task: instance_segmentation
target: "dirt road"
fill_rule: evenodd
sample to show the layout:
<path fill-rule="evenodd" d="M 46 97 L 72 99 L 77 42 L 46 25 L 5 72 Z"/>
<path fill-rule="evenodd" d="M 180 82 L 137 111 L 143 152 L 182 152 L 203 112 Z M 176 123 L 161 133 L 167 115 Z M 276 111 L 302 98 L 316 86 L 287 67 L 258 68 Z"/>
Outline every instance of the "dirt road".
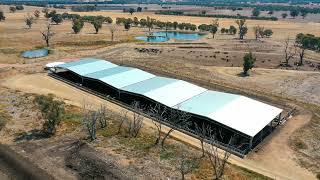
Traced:
<path fill-rule="evenodd" d="M 291 119 L 281 127 L 281 130 L 273 134 L 273 137 L 257 153 L 253 152 L 243 159 L 233 156 L 231 157 L 230 162 L 235 164 L 276 179 L 290 179 L 294 180 L 299 179 L 315 179 L 315 176 L 310 172 L 298 165 L 294 159 L 295 155 L 288 145 L 288 139 L 293 132 L 307 123 L 310 119 L 311 116 L 308 112 L 304 111 L 303 112 Z M 92 95 L 84 92 L 76 88 L 54 79 L 44 74 L 32 74 L 30 75 L 20 75 L 10 78 L 4 82 L 2 84 L 8 88 L 30 93 L 45 94 L 51 93 L 63 99 L 68 103 L 79 106 L 85 101 L 93 106 L 99 107 L 101 104 L 105 104 L 109 109 L 116 112 L 120 112 L 122 108 L 114 104 Z M 188 143 L 199 148 L 200 144 L 198 140 L 182 133 L 178 132 L 174 132 L 172 136 Z M 146 126 L 152 127 L 153 123 L 149 120 L 145 121 Z M 166 127 L 164 131 L 168 130 Z"/>

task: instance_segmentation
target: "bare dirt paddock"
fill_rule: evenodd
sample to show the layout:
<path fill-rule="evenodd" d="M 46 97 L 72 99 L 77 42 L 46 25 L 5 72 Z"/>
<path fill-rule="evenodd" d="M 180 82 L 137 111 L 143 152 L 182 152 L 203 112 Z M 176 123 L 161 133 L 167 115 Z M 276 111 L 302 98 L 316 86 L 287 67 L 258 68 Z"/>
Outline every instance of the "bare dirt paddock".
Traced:
<path fill-rule="evenodd" d="M 315 179 L 314 175 L 298 165 L 294 159 L 295 155 L 288 145 L 288 140 L 291 134 L 297 129 L 305 125 L 311 117 L 310 113 L 302 110 L 301 113 L 288 121 L 279 131 L 274 134 L 271 140 L 267 142 L 261 150 L 256 153 L 252 152 L 249 156 L 243 159 L 232 156 L 231 161 L 230 162 L 240 166 L 242 166 L 270 177 L 278 179 Z M 30 93 L 38 93 L 43 94 L 52 93 L 63 99 L 67 102 L 75 105 L 80 106 L 84 98 L 94 105 L 99 106 L 103 103 L 115 111 L 121 111 L 120 107 L 94 96 L 81 91 L 76 88 L 70 86 L 49 77 L 45 74 L 35 74 L 31 75 L 16 76 L 9 79 L 2 84 L 10 89 L 14 89 Z M 177 132 L 172 135 L 178 139 L 182 139 L 195 146 L 200 146 L 198 140 Z M 149 122 L 145 122 L 150 126 L 153 124 Z"/>

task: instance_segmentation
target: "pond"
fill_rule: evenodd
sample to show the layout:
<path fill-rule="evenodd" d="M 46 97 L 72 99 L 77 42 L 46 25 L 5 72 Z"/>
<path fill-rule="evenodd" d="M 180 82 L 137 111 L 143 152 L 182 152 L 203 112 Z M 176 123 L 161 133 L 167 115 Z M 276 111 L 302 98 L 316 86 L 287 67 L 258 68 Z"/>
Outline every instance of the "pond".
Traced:
<path fill-rule="evenodd" d="M 21 56 L 25 58 L 35 58 L 47 56 L 49 54 L 49 50 L 45 48 L 41 48 L 43 49 L 32 50 L 23 52 Z"/>
<path fill-rule="evenodd" d="M 189 41 L 196 40 L 200 39 L 203 35 L 198 33 L 192 33 L 174 32 L 155 32 L 150 36 L 142 36 L 136 37 L 136 39 L 145 41 L 146 42 L 151 42 L 155 43 L 160 42 L 165 42 L 171 39 L 182 40 L 187 40 Z"/>

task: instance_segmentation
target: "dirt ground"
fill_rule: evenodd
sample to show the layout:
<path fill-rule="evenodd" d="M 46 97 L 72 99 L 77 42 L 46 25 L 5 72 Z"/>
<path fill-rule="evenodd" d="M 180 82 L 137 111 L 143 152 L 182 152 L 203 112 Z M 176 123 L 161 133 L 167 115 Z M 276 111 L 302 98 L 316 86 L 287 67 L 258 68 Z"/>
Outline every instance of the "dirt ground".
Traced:
<path fill-rule="evenodd" d="M 275 133 L 268 143 L 265 144 L 262 150 L 255 153 L 250 154 L 247 158 L 243 159 L 233 156 L 232 157 L 230 162 L 238 165 L 277 179 L 315 179 L 314 175 L 305 169 L 300 167 L 294 159 L 295 155 L 294 154 L 288 145 L 288 139 L 292 132 L 306 124 L 310 119 L 310 113 L 306 112 L 289 120 L 281 129 L 278 133 Z M 20 90 L 24 92 L 45 94 L 49 93 L 53 93 L 59 97 L 64 99 L 69 103 L 80 106 L 84 98 L 88 101 L 98 106 L 102 103 L 106 103 L 109 108 L 119 112 L 121 109 L 119 106 L 112 104 L 94 96 L 81 91 L 75 88 L 53 79 L 43 74 L 35 74 L 31 75 L 14 77 L 5 82 L 4 85 L 11 88 Z M 200 146 L 199 142 L 193 138 L 181 133 L 175 132 L 172 136 L 182 139 L 195 146 Z M 151 127 L 152 123 L 146 121 Z"/>

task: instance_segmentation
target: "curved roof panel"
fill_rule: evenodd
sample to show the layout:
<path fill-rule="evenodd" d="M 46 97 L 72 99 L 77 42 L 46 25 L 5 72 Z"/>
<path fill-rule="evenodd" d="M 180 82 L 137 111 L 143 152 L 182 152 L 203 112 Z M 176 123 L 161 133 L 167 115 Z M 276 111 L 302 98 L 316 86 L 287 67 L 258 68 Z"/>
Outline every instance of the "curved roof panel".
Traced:
<path fill-rule="evenodd" d="M 132 68 L 131 70 L 126 71 L 107 76 L 104 77 L 99 79 L 100 80 L 116 88 L 120 88 L 123 87 L 139 82 L 155 77 L 155 75 L 151 74 L 141 70 Z"/>
<path fill-rule="evenodd" d="M 169 107 L 172 107 L 197 95 L 203 92 L 207 91 L 207 89 L 206 89 L 181 80 L 177 81 L 153 90 L 143 94 L 143 95 L 148 97 L 165 105 Z"/>
<path fill-rule="evenodd" d="M 116 88 L 120 91 L 132 93 L 146 97 L 169 107 L 192 113 L 212 120 L 252 137 L 256 135 L 260 131 L 277 116 L 283 111 L 278 108 L 249 98 L 239 95 L 231 94 L 208 90 L 190 83 L 180 80 L 156 76 L 150 73 L 134 68 L 119 66 L 104 60 L 86 58 L 78 61 L 70 62 L 63 64 L 58 63 L 55 67 L 67 69 L 85 77 L 96 79 Z"/>
<path fill-rule="evenodd" d="M 161 77 L 157 76 L 150 79 L 133 84 L 122 88 L 121 89 L 129 92 L 141 94 L 144 94 L 153 90 L 178 81 L 179 80 L 169 78 Z"/>

